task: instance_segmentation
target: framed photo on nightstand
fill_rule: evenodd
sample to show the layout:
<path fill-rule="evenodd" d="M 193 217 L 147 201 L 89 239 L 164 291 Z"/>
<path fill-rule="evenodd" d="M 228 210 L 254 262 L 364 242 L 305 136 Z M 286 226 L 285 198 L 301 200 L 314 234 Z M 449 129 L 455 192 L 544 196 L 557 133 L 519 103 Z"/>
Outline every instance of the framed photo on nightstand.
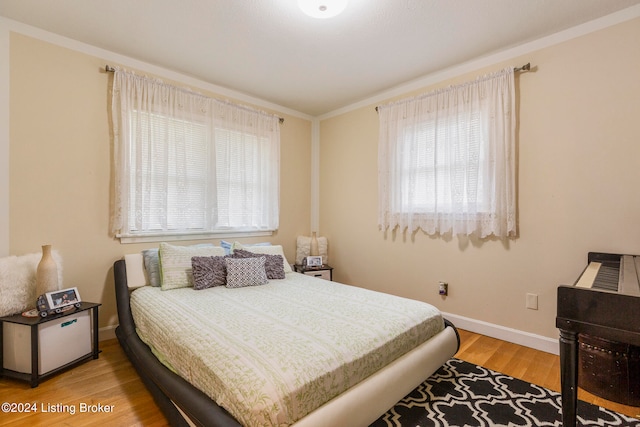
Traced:
<path fill-rule="evenodd" d="M 70 288 L 46 293 L 45 295 L 50 308 L 55 309 L 59 309 L 67 306 L 74 305 L 81 302 L 77 287 L 73 287 L 75 288 Z"/>
<path fill-rule="evenodd" d="M 320 267 L 323 265 L 321 256 L 309 256 L 307 257 L 306 258 L 306 266 L 309 267 Z"/>

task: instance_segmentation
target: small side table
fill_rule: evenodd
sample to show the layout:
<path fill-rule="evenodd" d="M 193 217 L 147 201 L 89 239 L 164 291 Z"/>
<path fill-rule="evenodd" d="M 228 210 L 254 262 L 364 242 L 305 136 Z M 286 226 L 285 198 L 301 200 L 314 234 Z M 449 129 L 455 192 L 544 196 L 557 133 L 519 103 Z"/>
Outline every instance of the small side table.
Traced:
<path fill-rule="evenodd" d="M 0 376 L 4 376 L 30 382 L 31 387 L 37 387 L 40 381 L 56 373 L 79 364 L 90 359 L 99 359 L 98 308 L 102 304 L 87 302 L 81 302 L 81 306 L 59 314 L 50 315 L 44 318 L 40 317 L 26 317 L 19 314 L 4 317 L 0 317 Z M 65 360 L 65 355 L 60 356 L 62 361 L 58 365 L 51 349 L 40 348 L 42 342 L 49 342 L 56 339 L 58 335 L 72 343 L 73 333 L 72 328 L 76 322 L 84 328 L 80 323 L 81 313 L 90 310 L 90 321 L 85 322 L 90 329 L 81 331 L 90 341 L 90 348 L 88 353 L 79 356 L 72 360 Z M 6 324 L 13 324 L 30 329 L 31 371 L 27 373 L 5 368 L 4 351 L 3 345 L 12 345 L 16 347 L 20 344 L 15 336 L 8 336 L 5 343 L 4 331 Z M 43 357 L 47 356 L 49 360 L 55 367 L 40 374 L 41 352 Z M 48 337 L 40 337 L 41 330 L 45 330 L 47 326 L 54 326 L 59 324 L 60 330 L 56 329 L 52 332 L 47 330 Z M 53 321 L 57 322 L 51 325 L 46 324 Z M 65 345 L 64 341 L 59 344 Z M 68 330 L 63 329 L 70 326 Z"/>
<path fill-rule="evenodd" d="M 332 273 L 333 269 L 330 265 L 324 264 L 319 267 L 311 267 L 295 264 L 294 267 L 294 271 L 307 275 L 327 280 L 332 281 Z"/>

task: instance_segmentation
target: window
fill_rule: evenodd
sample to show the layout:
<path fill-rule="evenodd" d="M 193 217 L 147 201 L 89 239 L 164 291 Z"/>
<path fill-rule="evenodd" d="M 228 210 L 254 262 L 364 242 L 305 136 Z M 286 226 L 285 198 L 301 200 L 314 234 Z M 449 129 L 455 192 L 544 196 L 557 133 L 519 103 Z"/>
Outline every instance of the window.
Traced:
<path fill-rule="evenodd" d="M 436 120 L 423 121 L 415 125 L 407 125 L 404 130 L 403 144 L 408 145 L 415 144 L 415 148 L 404 150 L 399 165 L 402 178 L 400 185 L 400 206 L 395 206 L 393 211 L 406 212 L 412 209 L 423 214 L 439 212 L 454 213 L 456 199 L 465 209 L 475 205 L 480 211 L 487 211 L 485 184 L 481 178 L 486 158 L 485 151 L 486 144 L 481 136 L 481 130 L 479 112 L 474 112 L 469 120 L 461 119 L 459 121 L 449 120 L 437 127 Z M 444 146 L 448 134 L 453 142 L 451 147 Z M 452 193 L 459 196 L 453 198 Z M 451 188 L 451 193 L 446 189 Z"/>
<path fill-rule="evenodd" d="M 278 228 L 279 176 L 279 119 L 275 116 L 210 98 L 129 73 L 115 71 L 113 92 L 114 156 L 116 181 L 112 233 L 124 241 L 156 240 L 170 238 L 190 238 L 212 235 L 235 235 L 243 233 L 269 233 Z"/>
<path fill-rule="evenodd" d="M 466 84 L 437 91 L 419 97 L 378 107 L 380 120 L 379 169 L 379 226 L 384 229 L 398 227 L 402 230 L 422 229 L 429 234 L 442 234 L 446 233 L 506 236 L 515 235 L 515 201 L 514 150 L 515 130 L 512 109 L 514 104 L 513 85 L 513 68 Z"/>

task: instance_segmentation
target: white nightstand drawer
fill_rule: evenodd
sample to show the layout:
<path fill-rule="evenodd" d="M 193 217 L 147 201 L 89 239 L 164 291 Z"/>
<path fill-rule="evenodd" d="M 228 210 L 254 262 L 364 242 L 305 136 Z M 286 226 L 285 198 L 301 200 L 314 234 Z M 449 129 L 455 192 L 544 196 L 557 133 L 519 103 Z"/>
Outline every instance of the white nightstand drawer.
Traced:
<path fill-rule="evenodd" d="M 305 271 L 304 274 L 307 275 L 327 280 L 331 280 L 331 270 L 317 270 L 315 271 Z"/>
<path fill-rule="evenodd" d="M 89 311 L 83 311 L 61 317 L 38 325 L 38 343 L 39 347 L 38 362 L 38 375 L 45 374 L 90 353 L 92 349 L 92 339 L 91 320 Z M 3 325 L 3 344 L 4 368 L 23 373 L 31 373 L 31 326 L 6 322 Z"/>

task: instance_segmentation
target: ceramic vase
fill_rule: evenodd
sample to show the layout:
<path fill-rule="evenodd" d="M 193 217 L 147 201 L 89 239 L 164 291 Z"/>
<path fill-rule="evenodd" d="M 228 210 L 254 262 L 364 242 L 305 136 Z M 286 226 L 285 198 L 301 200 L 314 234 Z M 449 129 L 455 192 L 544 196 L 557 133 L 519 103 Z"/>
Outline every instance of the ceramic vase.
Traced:
<path fill-rule="evenodd" d="M 42 245 L 42 257 L 37 267 L 36 274 L 36 297 L 48 292 L 59 290 L 58 275 L 57 265 L 52 255 L 51 249 L 51 245 Z"/>
<path fill-rule="evenodd" d="M 310 256 L 318 256 L 319 254 L 318 241 L 316 236 L 316 232 L 313 232 L 312 235 L 310 246 Z"/>

